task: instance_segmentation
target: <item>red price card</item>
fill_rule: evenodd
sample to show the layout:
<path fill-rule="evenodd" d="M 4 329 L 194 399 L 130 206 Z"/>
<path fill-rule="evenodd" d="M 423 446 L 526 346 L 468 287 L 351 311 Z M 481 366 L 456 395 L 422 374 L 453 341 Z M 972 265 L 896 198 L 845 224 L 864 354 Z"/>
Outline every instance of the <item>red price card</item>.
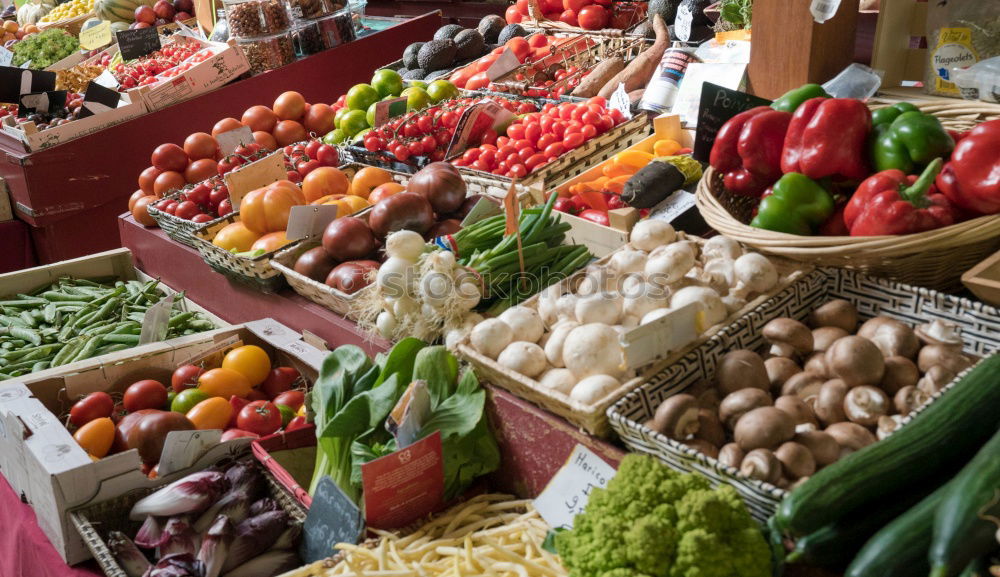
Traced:
<path fill-rule="evenodd" d="M 442 449 L 440 431 L 435 433 L 403 449 L 365 464 L 361 468 L 366 522 L 368 526 L 383 529 L 391 529 L 404 526 L 440 509 L 443 504 L 444 481 Z"/>

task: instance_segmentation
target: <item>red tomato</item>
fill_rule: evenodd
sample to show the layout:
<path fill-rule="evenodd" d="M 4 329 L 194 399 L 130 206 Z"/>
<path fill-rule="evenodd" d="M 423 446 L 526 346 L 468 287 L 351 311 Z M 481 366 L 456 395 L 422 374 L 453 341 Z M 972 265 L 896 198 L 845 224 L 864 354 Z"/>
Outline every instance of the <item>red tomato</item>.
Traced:
<path fill-rule="evenodd" d="M 165 386 L 157 380 L 147 379 L 133 383 L 125 391 L 122 402 L 124 409 L 130 413 L 145 409 L 162 409 L 166 407 L 167 403 L 167 390 Z"/>
<path fill-rule="evenodd" d="M 478 90 L 487 86 L 490 81 L 485 71 L 474 74 L 474 75 L 469 78 L 465 86 L 466 90 Z"/>
<path fill-rule="evenodd" d="M 548 161 L 547 157 L 543 154 L 536 153 L 532 155 L 524 161 L 525 166 L 529 172 L 532 171 L 540 165 Z"/>
<path fill-rule="evenodd" d="M 285 426 L 284 430 L 287 432 L 307 427 L 308 424 L 304 416 L 296 416 Z"/>
<path fill-rule="evenodd" d="M 582 133 L 577 132 L 565 136 L 562 143 L 565 149 L 570 150 L 579 147 L 584 142 L 585 138 Z"/>
<path fill-rule="evenodd" d="M 505 14 L 505 19 L 508 24 L 513 24 L 522 22 L 524 16 L 518 9 L 516 5 L 511 5 L 506 9 Z"/>
<path fill-rule="evenodd" d="M 264 382 L 259 385 L 259 389 L 271 400 L 280 394 L 291 389 L 293 384 L 300 378 L 300 373 L 295 369 L 291 367 L 278 367 L 271 370 Z"/>
<path fill-rule="evenodd" d="M 534 48 L 548 47 L 547 37 L 543 34 L 536 34 L 531 36 L 528 40 L 529 45 Z M 561 7 L 562 0 L 558 0 Z M 550 4 L 552 2 L 546 1 L 546 4 Z"/>
<path fill-rule="evenodd" d="M 179 393 L 188 388 L 192 388 L 197 387 L 199 376 L 204 373 L 204 369 L 196 365 L 187 364 L 177 368 L 173 373 L 171 379 L 171 386 L 174 391 Z"/>
<path fill-rule="evenodd" d="M 114 401 L 106 392 L 94 392 L 87 395 L 75 403 L 70 410 L 70 422 L 77 427 L 81 427 L 91 421 L 98 418 L 110 417 L 114 409 Z"/>
<path fill-rule="evenodd" d="M 504 45 L 512 51 L 521 63 L 525 62 L 528 56 L 531 51 L 531 47 L 528 42 L 524 37 L 513 37 Z"/>
<path fill-rule="evenodd" d="M 544 153 L 549 160 L 557 158 L 562 155 L 566 151 L 561 141 L 558 141 L 551 144 L 544 149 Z"/>
<path fill-rule="evenodd" d="M 268 396 L 258 389 L 253 389 L 247 394 L 246 399 L 249 401 L 265 401 L 269 400 Z"/>
<path fill-rule="evenodd" d="M 251 401 L 234 395 L 230 397 L 229 401 L 231 408 L 231 417 L 227 427 L 228 429 L 237 428 L 237 418 L 244 407 L 248 405 Z"/>
<path fill-rule="evenodd" d="M 609 224 L 609 220 L 607 212 L 595 209 L 588 209 L 583 211 L 578 215 L 579 217 L 596 223 L 601 225 L 608 226 Z"/>
<path fill-rule="evenodd" d="M 587 124 L 582 127 L 581 133 L 585 140 L 589 140 L 597 135 L 597 130 L 595 126 L 590 124 Z"/>
<path fill-rule="evenodd" d="M 562 0 L 562 5 L 564 10 L 572 11 L 577 14 L 584 7 L 593 3 L 591 0 Z"/>
<path fill-rule="evenodd" d="M 515 178 L 523 178 L 527 174 L 527 170 L 524 164 L 516 164 L 510 167 L 508 172 L 508 176 Z"/>
<path fill-rule="evenodd" d="M 225 442 L 233 439 L 247 437 L 255 439 L 260 438 L 258 434 L 236 428 L 231 428 L 222 433 L 221 441 Z"/>
<path fill-rule="evenodd" d="M 184 149 L 177 145 L 172 143 L 159 145 L 153 152 L 151 156 L 151 164 L 161 171 L 183 172 L 189 162 L 189 158 Z"/>
<path fill-rule="evenodd" d="M 304 392 L 297 390 L 290 390 L 277 395 L 273 400 L 274 403 L 288 406 L 297 412 L 304 403 L 305 397 Z"/>
<path fill-rule="evenodd" d="M 579 26 L 587 30 L 598 30 L 602 29 L 607 25 L 609 14 L 605 8 L 599 5 L 591 5 L 582 8 L 578 13 L 578 18 Z"/>
<path fill-rule="evenodd" d="M 254 401 L 245 406 L 240 412 L 237 418 L 237 428 L 260 435 L 268 435 L 278 430 L 282 426 L 282 421 L 280 412 L 274 404 L 268 401 Z"/>
<path fill-rule="evenodd" d="M 607 100 L 602 96 L 594 96 L 587 100 L 586 103 L 588 106 L 592 105 L 596 105 L 602 109 L 607 107 Z"/>

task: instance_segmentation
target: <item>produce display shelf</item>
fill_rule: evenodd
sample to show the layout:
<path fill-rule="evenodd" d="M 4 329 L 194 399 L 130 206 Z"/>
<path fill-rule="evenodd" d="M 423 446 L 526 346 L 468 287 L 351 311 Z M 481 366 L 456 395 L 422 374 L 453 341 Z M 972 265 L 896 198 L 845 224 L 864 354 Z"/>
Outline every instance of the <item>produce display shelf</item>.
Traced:
<path fill-rule="evenodd" d="M 136 177 L 149 163 L 148 153 L 163 142 L 182 142 L 192 129 L 208 130 L 221 118 L 240 115 L 248 106 L 271 103 L 281 92 L 293 87 L 311 102 L 332 102 L 354 84 L 369 81 L 371 71 L 386 63 L 386 54 L 399 54 L 410 43 L 430 37 L 441 24 L 440 12 L 430 12 L 386 29 L 298 61 L 282 68 L 242 80 L 184 102 L 48 149 L 32 153 L 25 152 L 21 143 L 8 136 L 0 135 L 0 178 L 6 180 L 16 217 L 31 225 L 32 238 L 39 261 L 44 264 L 72 258 L 120 246 L 115 230 L 115 218 L 126 206 L 128 197 L 136 188 Z"/>

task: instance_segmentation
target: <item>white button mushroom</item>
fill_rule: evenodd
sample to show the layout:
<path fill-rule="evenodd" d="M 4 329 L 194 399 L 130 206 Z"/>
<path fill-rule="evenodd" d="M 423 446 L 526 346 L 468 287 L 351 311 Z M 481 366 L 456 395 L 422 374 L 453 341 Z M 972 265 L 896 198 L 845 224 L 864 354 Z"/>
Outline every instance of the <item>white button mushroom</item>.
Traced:
<path fill-rule="evenodd" d="M 666 245 L 675 241 L 676 237 L 676 232 L 672 226 L 668 223 L 660 220 L 652 219 L 644 219 L 636 223 L 631 232 L 629 238 L 630 243 L 634 248 L 649 252 L 660 246 Z"/>
<path fill-rule="evenodd" d="M 508 324 L 513 332 L 514 336 L 517 340 L 532 342 L 537 342 L 541 337 L 544 332 L 544 326 L 541 318 L 538 312 L 534 309 L 523 306 L 516 306 L 508 309 L 501 314 L 498 318 Z"/>
<path fill-rule="evenodd" d="M 513 338 L 513 332 L 510 325 L 499 319 L 494 318 L 485 320 L 477 325 L 470 333 L 470 343 L 480 353 L 492 359 L 496 359 L 500 352 L 508 346 Z"/>
<path fill-rule="evenodd" d="M 618 331 L 608 325 L 600 323 L 592 323 L 577 327 L 568 334 L 564 343 L 562 358 L 566 366 L 576 377 L 581 379 L 596 374 L 604 374 L 619 378 L 623 375 L 626 369 L 624 362 L 624 351 L 620 343 Z"/>
<path fill-rule="evenodd" d="M 574 386 L 570 394 L 570 398 L 584 404 L 593 404 L 606 396 L 615 390 L 620 384 L 618 380 L 610 376 L 601 374 L 588 377 L 581 380 Z"/>
<path fill-rule="evenodd" d="M 531 378 L 535 377 L 543 372 L 547 366 L 545 355 L 541 347 L 532 342 L 516 341 L 509 344 L 499 355 L 497 362 L 502 366 Z"/>
<path fill-rule="evenodd" d="M 545 387 L 559 392 L 568 396 L 571 392 L 578 381 L 570 370 L 563 368 L 553 368 L 544 372 L 539 378 L 539 383 Z"/>

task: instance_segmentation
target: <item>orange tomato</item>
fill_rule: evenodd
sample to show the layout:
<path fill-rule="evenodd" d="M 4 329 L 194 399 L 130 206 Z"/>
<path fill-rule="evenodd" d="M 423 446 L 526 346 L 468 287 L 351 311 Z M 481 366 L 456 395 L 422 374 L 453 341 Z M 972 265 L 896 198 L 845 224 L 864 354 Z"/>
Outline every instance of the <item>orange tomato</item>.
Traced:
<path fill-rule="evenodd" d="M 214 397 L 220 397 L 227 400 L 232 396 L 244 398 L 249 394 L 253 387 L 245 375 L 230 368 L 217 368 L 204 372 L 198 379 L 198 388 L 208 395 Z"/>
<path fill-rule="evenodd" d="M 157 197 L 153 195 L 146 195 L 136 200 L 131 210 L 131 214 L 136 221 L 144 226 L 149 227 L 156 226 L 157 224 L 155 220 L 148 214 L 147 206 L 157 200 Z"/>
<path fill-rule="evenodd" d="M 136 202 L 144 196 L 148 196 L 146 192 L 140 189 L 135 191 L 130 197 L 128 204 L 128 210 L 132 211 Z"/>
<path fill-rule="evenodd" d="M 346 195 L 340 194 L 336 194 L 334 195 L 327 195 L 313 201 L 308 204 L 313 205 L 318 205 L 329 204 L 342 198 Z"/>
<path fill-rule="evenodd" d="M 231 370 L 241 374 L 255 387 L 266 380 L 271 370 L 271 361 L 266 351 L 256 345 L 246 345 L 234 349 L 228 352 L 223 359 L 221 368 Z"/>
<path fill-rule="evenodd" d="M 256 131 L 253 135 L 255 142 L 264 148 L 269 151 L 277 150 L 278 146 L 277 142 L 270 132 Z"/>
<path fill-rule="evenodd" d="M 227 117 L 217 122 L 213 127 L 211 132 L 211 136 L 215 137 L 224 132 L 228 132 L 239 128 L 245 126 L 241 121 L 231 117 Z"/>
<path fill-rule="evenodd" d="M 266 187 L 252 191 L 243 198 L 240 204 L 240 218 L 248 229 L 262 235 L 271 232 L 283 231 L 287 226 L 289 214 L 291 207 L 306 204 L 305 198 L 300 190 L 291 183 L 285 185 L 283 180 Z"/>
<path fill-rule="evenodd" d="M 376 204 L 380 201 L 388 197 L 406 190 L 406 187 L 396 182 L 388 182 L 375 187 L 368 196 L 368 201 L 370 205 Z"/>
<path fill-rule="evenodd" d="M 304 116 L 306 109 L 306 103 L 304 98 L 299 92 L 289 91 L 283 93 L 277 97 L 272 108 L 277 117 L 282 120 L 291 120 L 296 121 Z"/>
<path fill-rule="evenodd" d="M 350 193 L 367 199 L 371 192 L 378 186 L 392 181 L 391 173 L 383 169 L 375 167 L 365 167 L 357 172 L 351 182 Z"/>
<path fill-rule="evenodd" d="M 324 166 L 315 169 L 304 178 L 302 184 L 302 191 L 307 202 L 311 202 L 324 196 L 336 194 L 347 194 L 350 187 L 350 182 L 346 175 L 337 168 Z"/>
<path fill-rule="evenodd" d="M 238 253 L 250 250 L 252 246 L 262 235 L 248 229 L 243 222 L 236 222 L 225 226 L 218 232 L 212 241 L 213 244 L 227 251 L 231 251 L 235 249 Z"/>
<path fill-rule="evenodd" d="M 227 399 L 220 397 L 213 397 L 200 402 L 188 411 L 185 416 L 194 424 L 196 429 L 202 430 L 213 429 L 225 429 L 229 422 L 232 416 L 232 407 L 230 403 Z"/>
<path fill-rule="evenodd" d="M 307 130 L 321 136 L 327 134 L 335 128 L 334 123 L 335 112 L 332 107 L 326 104 L 318 103 L 310 106 L 304 115 L 303 124 Z"/>
<path fill-rule="evenodd" d="M 269 253 L 277 250 L 291 242 L 286 235 L 286 231 L 279 231 L 277 232 L 269 233 L 262 236 L 252 244 L 250 250 L 262 250 Z"/>
<path fill-rule="evenodd" d="M 370 206 L 370 202 L 361 197 L 353 195 L 348 195 L 339 200 L 339 206 L 344 207 L 338 212 L 338 216 L 345 216 L 353 214 Z"/>
<path fill-rule="evenodd" d="M 74 434 L 74 438 L 83 449 L 92 457 L 101 458 L 105 456 L 111 448 L 115 435 L 115 425 L 111 418 L 105 417 L 92 420 L 77 430 Z"/>

